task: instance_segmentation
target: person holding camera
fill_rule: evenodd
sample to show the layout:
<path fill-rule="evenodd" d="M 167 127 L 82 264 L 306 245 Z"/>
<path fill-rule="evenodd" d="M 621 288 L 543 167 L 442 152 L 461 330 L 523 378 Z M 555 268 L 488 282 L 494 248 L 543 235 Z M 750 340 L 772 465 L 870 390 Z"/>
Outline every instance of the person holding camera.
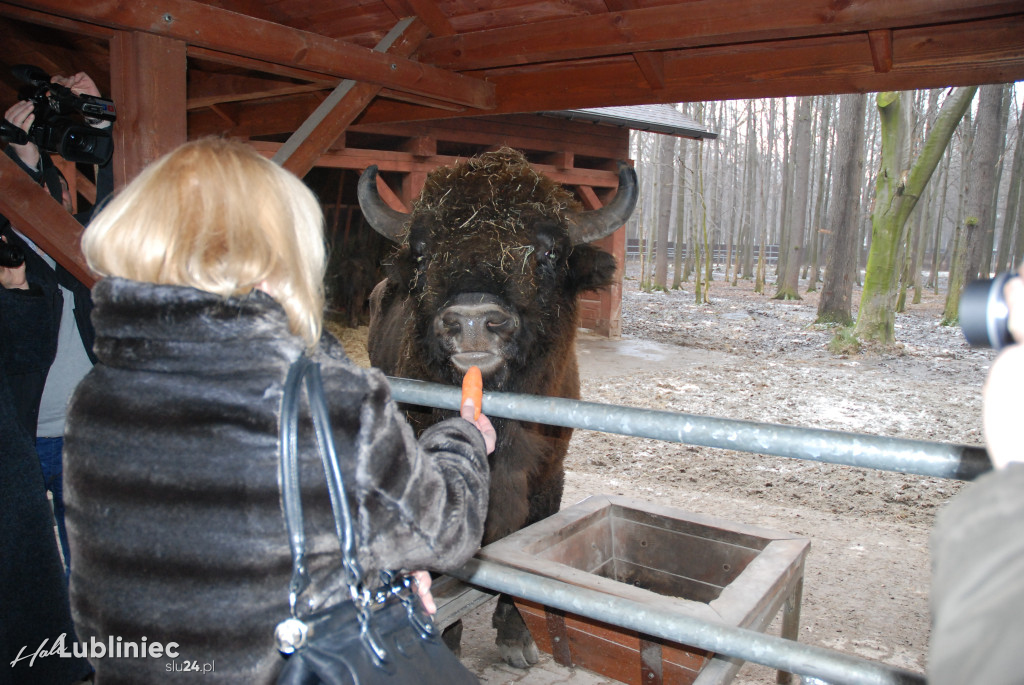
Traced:
<path fill-rule="evenodd" d="M 0 264 L 0 334 L 7 339 L 18 338 L 30 340 L 36 352 L 28 358 L 7 354 L 3 360 L 3 371 L 12 394 L 19 424 L 34 439 L 47 490 L 51 493 L 66 574 L 71 564 L 65 527 L 62 479 L 62 453 L 65 413 L 71 392 L 96 361 L 92 351 L 94 335 L 90 319 L 92 304 L 89 289 L 5 220 L 0 221 L 1 249 L 9 260 Z M 31 138 L 25 144 L 9 142 L 4 152 L 71 212 L 72 204 L 66 181 L 46 151 L 41 149 Z M 6 110 L 5 121 L 28 134 L 36 122 L 36 101 L 23 99 Z M 50 80 L 76 96 L 99 96 L 99 89 L 87 74 L 81 72 L 68 77 L 55 76 Z M 97 173 L 96 205 L 100 204 L 113 192 L 113 172 L 109 160 Z M 86 122 L 99 129 L 111 126 L 109 121 L 94 119 Z M 79 222 L 86 224 L 92 211 L 74 215 Z M 21 264 L 12 264 L 19 258 L 24 260 Z"/>
<path fill-rule="evenodd" d="M 47 649 L 63 637 L 67 646 L 76 640 L 68 596 L 68 549 L 64 530 L 60 439 L 65 408 L 71 388 L 91 365 L 92 328 L 88 318 L 92 305 L 89 290 L 0 216 L 0 454 L 0 600 L 7 630 L 0 630 L 0 650 L 9 679 L 0 677 L 0 682 L 78 683 L 93 671 L 85 658 L 32 658 L 39 649 Z M 47 154 L 30 137 L 25 143 L 10 142 L 3 151 L 26 172 L 70 212 L 72 204 L 66 181 Z M 13 128 L 27 135 L 36 122 L 36 104 L 29 99 L 14 104 L 4 113 L 4 139 Z M 85 73 L 54 78 L 54 82 L 70 89 L 67 96 L 97 93 L 98 89 Z M 97 175 L 97 204 L 113 191 L 112 167 L 108 164 Z M 37 434 L 58 439 L 45 441 L 42 461 L 36 444 Z M 54 537 L 55 509 L 62 548 Z M 53 490 L 54 508 L 47 499 L 47 489 Z M 82 223 L 88 220 L 89 212 L 75 216 Z"/>
<path fill-rule="evenodd" d="M 1024 682 L 1024 526 L 1024 442 L 1020 433 L 1021 393 L 1024 383 L 1024 264 L 1016 276 L 1008 279 L 1003 287 L 1009 333 L 1013 342 L 1001 350 L 989 370 L 983 391 L 983 421 L 986 446 L 994 469 L 965 487 L 938 515 L 931 539 L 933 566 L 931 597 L 932 611 L 932 636 L 929 649 L 928 682 L 932 685 L 1006 685 Z"/>

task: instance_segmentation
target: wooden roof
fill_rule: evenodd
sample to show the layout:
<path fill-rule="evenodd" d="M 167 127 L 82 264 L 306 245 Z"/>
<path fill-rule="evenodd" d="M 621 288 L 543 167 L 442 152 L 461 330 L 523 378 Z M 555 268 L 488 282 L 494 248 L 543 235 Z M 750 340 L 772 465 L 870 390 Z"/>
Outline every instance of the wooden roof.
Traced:
<path fill-rule="evenodd" d="M 14 104 L 21 86 L 9 72 L 13 64 L 33 64 L 53 75 L 87 71 L 119 108 L 113 133 L 115 182 L 122 186 L 155 158 L 188 139 L 211 133 L 281 143 L 273 158 L 301 177 L 348 131 L 443 119 L 692 101 L 925 88 L 1024 80 L 1024 0 L 439 0 L 0 0 L 0 103 Z M 7 158 L 0 154 L 0 212 L 85 282 L 92 279 L 77 247 L 81 227 Z"/>
<path fill-rule="evenodd" d="M 182 41 L 187 45 L 188 136 L 237 128 L 248 137 L 293 132 L 342 77 L 381 87 L 357 118 L 361 124 L 476 115 L 689 101 L 916 88 L 1024 80 L 1024 3 L 1020 0 L 550 0 L 109 0 L 71 3 L 66 0 L 17 0 L 0 4 L 0 102 L 13 102 L 18 85 L 8 72 L 12 64 L 31 63 L 57 74 L 83 69 L 94 76 L 106 94 L 110 92 L 110 41 L 118 32 L 143 32 Z M 406 44 L 388 55 L 371 51 L 404 17 L 416 17 L 414 28 L 402 36 Z"/>

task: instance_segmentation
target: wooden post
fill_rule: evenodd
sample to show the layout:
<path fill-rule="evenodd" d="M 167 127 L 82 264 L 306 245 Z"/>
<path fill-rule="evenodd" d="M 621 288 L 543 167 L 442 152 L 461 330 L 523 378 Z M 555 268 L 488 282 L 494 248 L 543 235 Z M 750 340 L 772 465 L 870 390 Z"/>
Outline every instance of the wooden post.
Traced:
<path fill-rule="evenodd" d="M 111 87 L 118 114 L 113 130 L 115 146 L 114 159 L 115 186 L 120 189 L 138 175 L 146 165 L 187 141 L 186 115 L 186 44 L 182 41 L 153 34 L 121 30 L 111 41 Z"/>

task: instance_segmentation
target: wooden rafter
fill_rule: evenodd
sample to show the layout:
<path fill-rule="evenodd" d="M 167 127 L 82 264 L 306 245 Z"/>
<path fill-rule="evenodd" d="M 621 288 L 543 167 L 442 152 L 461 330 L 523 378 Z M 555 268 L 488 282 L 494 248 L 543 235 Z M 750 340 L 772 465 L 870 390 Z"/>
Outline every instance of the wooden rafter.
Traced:
<path fill-rule="evenodd" d="M 666 5 L 620 12 L 602 13 L 434 38 L 426 41 L 418 56 L 426 62 L 461 71 L 651 51 L 699 47 L 817 36 L 834 35 L 998 17 L 1021 13 L 1020 0 L 902 0 L 863 0 L 838 4 L 832 0 L 780 0 L 755 4 L 745 0 L 694 0 L 683 5 Z"/>
<path fill-rule="evenodd" d="M 410 60 L 382 54 L 353 44 L 268 21 L 231 12 L 190 0 L 113 0 L 101 3 L 69 3 L 64 0 L 18 0 L 9 4 L 113 28 L 151 33 L 181 40 L 188 44 L 259 60 L 305 69 L 341 78 L 349 78 L 405 92 L 484 109 L 493 107 L 495 98 L 492 86 L 484 81 Z"/>
<path fill-rule="evenodd" d="M 275 155 L 273 160 L 301 178 L 313 167 L 316 161 L 344 131 L 382 89 L 377 85 L 344 80 L 330 95 L 298 128 Z M 409 18 L 400 22 L 378 45 L 376 50 L 397 57 L 410 55 L 428 34 L 428 29 L 422 22 Z"/>
<path fill-rule="evenodd" d="M 665 87 L 653 92 L 631 56 L 483 71 L 504 97 L 495 113 L 604 106 L 715 100 L 739 97 L 754 98 L 826 93 L 869 92 L 1017 81 L 1024 78 L 1024 65 L 1020 60 L 1024 24 L 1024 14 L 996 19 L 892 31 L 893 66 L 889 72 L 877 73 L 867 37 L 860 33 L 670 51 L 664 53 Z M 376 101 L 359 121 L 365 124 L 433 119 L 445 114 L 398 102 Z"/>
<path fill-rule="evenodd" d="M 0 211 L 14 226 L 43 250 L 55 259 L 79 280 L 88 285 L 95 281 L 95 277 L 89 269 L 78 245 L 84 228 L 42 187 L 34 182 L 6 155 L 0 153 L 0 185 L 4 190 L 0 195 Z"/>

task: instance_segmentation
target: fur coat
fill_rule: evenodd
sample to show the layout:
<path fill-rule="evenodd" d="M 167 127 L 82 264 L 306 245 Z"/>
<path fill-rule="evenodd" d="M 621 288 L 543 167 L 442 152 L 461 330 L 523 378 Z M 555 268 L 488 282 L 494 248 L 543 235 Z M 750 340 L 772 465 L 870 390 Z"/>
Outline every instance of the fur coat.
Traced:
<path fill-rule="evenodd" d="M 932 625 L 928 662 L 928 683 L 935 685 L 961 685 L 967 683 L 991 685 L 1016 685 L 1024 681 L 1024 464 L 1014 463 L 1004 468 L 984 474 L 968 485 L 939 512 L 931 535 L 932 583 L 930 594 Z"/>
<path fill-rule="evenodd" d="M 291 563 L 278 486 L 279 418 L 283 382 L 291 362 L 304 352 L 303 341 L 289 333 L 283 308 L 261 291 L 233 300 L 185 287 L 164 286 L 107 278 L 94 288 L 97 365 L 76 390 L 70 407 L 65 450 L 67 516 L 74 565 L 71 580 L 72 607 L 80 641 L 176 642 L 178 658 L 107 658 L 96 661 L 97 683 L 193 681 L 194 673 L 178 671 L 183 662 L 214 665 L 202 682 L 271 683 L 283 663 L 272 640 L 275 624 L 288 616 L 287 592 Z M 369 575 L 382 568 L 444 570 L 462 565 L 478 548 L 487 508 L 488 468 L 482 435 L 466 421 L 457 418 L 435 425 L 417 440 L 393 401 L 383 374 L 353 365 L 333 338 L 327 335 L 314 357 L 321 364 L 337 448 L 352 510 L 357 512 L 360 560 Z M 313 611 L 346 599 L 326 485 L 307 412 L 300 419 L 300 466 L 309 569 L 314 584 L 300 596 L 300 607 Z"/>

